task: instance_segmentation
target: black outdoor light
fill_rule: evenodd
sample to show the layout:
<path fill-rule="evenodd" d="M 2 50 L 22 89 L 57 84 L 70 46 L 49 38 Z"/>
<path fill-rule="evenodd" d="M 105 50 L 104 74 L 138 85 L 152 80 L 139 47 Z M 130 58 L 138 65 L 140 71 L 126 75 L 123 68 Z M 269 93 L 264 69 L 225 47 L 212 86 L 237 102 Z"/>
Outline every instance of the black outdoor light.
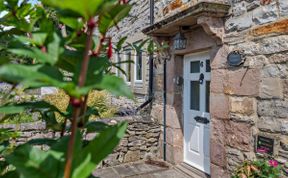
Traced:
<path fill-rule="evenodd" d="M 174 44 L 173 45 L 175 50 L 181 50 L 186 48 L 187 40 L 181 30 L 182 30 L 181 26 L 179 29 L 179 33 L 177 33 L 173 40 L 174 40 Z"/>

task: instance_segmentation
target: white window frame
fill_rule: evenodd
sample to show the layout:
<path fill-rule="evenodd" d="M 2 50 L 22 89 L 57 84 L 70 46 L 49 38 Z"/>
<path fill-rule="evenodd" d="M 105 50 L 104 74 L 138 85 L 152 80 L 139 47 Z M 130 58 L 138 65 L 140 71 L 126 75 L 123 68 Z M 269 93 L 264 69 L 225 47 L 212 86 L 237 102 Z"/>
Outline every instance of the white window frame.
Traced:
<path fill-rule="evenodd" d="M 116 55 L 116 63 L 120 62 L 121 56 L 121 54 L 117 52 L 115 53 Z M 120 72 L 120 70 L 119 69 L 115 67 L 116 71 L 114 72 L 116 72 L 116 76 L 119 77 L 121 77 Z M 119 67 L 121 67 L 121 63 L 120 66 L 118 66 L 119 64 L 116 65 Z"/>
<path fill-rule="evenodd" d="M 144 77 L 143 72 L 144 70 L 143 69 L 144 65 L 143 67 L 143 51 L 141 51 L 141 59 L 142 57 L 141 64 L 141 71 L 142 69 L 141 74 L 141 80 L 138 80 L 137 77 L 137 59 L 138 55 L 136 50 L 135 52 L 134 63 L 134 82 L 137 83 L 141 83 L 139 84 L 143 83 L 143 75 Z"/>
<path fill-rule="evenodd" d="M 132 67 L 133 63 L 132 62 L 132 66 L 131 63 L 126 63 L 125 68 L 126 75 L 124 75 L 124 79 L 127 84 L 130 85 L 132 81 Z M 133 58 L 132 57 L 132 52 L 130 51 L 126 52 L 125 51 L 124 57 L 125 55 L 125 61 L 128 61 L 129 59 L 128 55 L 130 55 L 130 62 Z M 130 72 L 130 81 L 128 81 L 128 76 L 129 78 L 128 73 Z M 129 64 L 130 66 L 131 64 L 130 71 L 129 70 L 129 66 Z"/>

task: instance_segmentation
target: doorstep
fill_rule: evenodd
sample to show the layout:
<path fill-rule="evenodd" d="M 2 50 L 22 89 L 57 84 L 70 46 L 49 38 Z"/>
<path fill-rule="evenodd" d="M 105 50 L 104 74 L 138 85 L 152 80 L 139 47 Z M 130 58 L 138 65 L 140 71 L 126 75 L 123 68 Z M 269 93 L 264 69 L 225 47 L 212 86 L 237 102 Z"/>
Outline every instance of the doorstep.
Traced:
<path fill-rule="evenodd" d="M 93 176 L 100 178 L 198 178 L 196 177 L 192 177 L 180 171 L 171 165 L 165 162 L 159 163 L 161 162 L 151 162 L 147 161 L 149 162 L 138 162 L 126 164 L 123 164 L 118 166 L 99 169 L 96 169 L 94 173 L 93 172 Z"/>
<path fill-rule="evenodd" d="M 180 165 L 175 166 L 175 168 L 185 174 L 194 178 L 209 178 L 211 177 L 207 174 L 191 166 L 186 163 L 182 162 L 184 163 L 178 164 Z"/>

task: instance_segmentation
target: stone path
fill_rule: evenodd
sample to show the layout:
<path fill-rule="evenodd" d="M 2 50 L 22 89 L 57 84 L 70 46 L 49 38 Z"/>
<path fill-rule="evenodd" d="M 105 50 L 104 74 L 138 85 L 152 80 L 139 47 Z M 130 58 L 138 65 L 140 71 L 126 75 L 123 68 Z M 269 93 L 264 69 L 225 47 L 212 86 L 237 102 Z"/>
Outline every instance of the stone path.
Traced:
<path fill-rule="evenodd" d="M 137 162 L 139 163 L 134 163 L 117 166 L 108 168 L 100 169 L 96 170 L 94 174 L 93 175 L 100 178 L 193 178 L 179 171 L 173 167 L 172 166 L 166 167 L 144 163 L 142 162 Z"/>

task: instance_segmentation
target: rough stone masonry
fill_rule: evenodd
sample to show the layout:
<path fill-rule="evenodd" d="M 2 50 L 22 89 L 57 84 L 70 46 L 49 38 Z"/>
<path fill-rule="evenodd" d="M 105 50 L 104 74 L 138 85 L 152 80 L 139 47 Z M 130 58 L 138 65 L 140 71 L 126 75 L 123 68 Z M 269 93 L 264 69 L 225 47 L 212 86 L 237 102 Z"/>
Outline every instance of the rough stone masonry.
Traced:
<path fill-rule="evenodd" d="M 158 146 L 158 142 L 160 134 L 160 126 L 149 120 L 146 120 L 139 116 L 135 117 L 126 117 L 107 119 L 103 119 L 102 121 L 108 124 L 114 124 L 118 122 L 124 121 L 128 121 L 128 128 L 126 133 L 124 137 L 121 141 L 118 147 L 104 160 L 99 164 L 98 168 L 105 167 L 114 166 L 125 163 L 135 162 L 141 160 L 145 160 L 154 158 L 159 157 Z M 0 125 L 0 128 L 6 128 L 12 129 L 20 133 L 20 137 L 14 140 L 10 141 L 16 145 L 19 145 L 25 143 L 30 140 L 34 139 L 43 138 L 60 138 L 60 132 L 55 132 L 47 129 L 45 123 L 40 121 L 40 122 L 31 123 L 13 124 L 4 124 Z M 84 139 L 89 140 L 93 139 L 95 136 L 95 134 L 87 134 Z M 40 146 L 41 149 L 47 149 L 47 146 L 43 145 L 45 146 Z"/>
<path fill-rule="evenodd" d="M 242 50 L 246 56 L 246 61 L 243 66 L 235 69 L 231 69 L 223 63 L 215 61 L 212 65 L 212 75 L 223 78 L 220 85 L 213 84 L 213 79 L 211 85 L 212 99 L 216 96 L 221 96 L 221 100 L 224 101 L 227 115 L 225 117 L 214 115 L 215 117 L 212 137 L 216 140 L 224 136 L 226 138 L 215 144 L 218 148 L 224 149 L 217 157 L 224 158 L 212 163 L 219 168 L 226 169 L 230 172 L 245 159 L 255 159 L 255 139 L 257 134 L 276 139 L 274 155 L 281 163 L 287 162 L 288 158 L 288 97 L 287 93 L 288 65 L 288 0 L 275 0 L 269 1 L 264 5 L 264 1 L 232 0 L 232 5 L 229 16 L 225 23 L 225 27 L 226 33 L 224 39 L 224 44 L 223 49 L 234 50 Z"/>

